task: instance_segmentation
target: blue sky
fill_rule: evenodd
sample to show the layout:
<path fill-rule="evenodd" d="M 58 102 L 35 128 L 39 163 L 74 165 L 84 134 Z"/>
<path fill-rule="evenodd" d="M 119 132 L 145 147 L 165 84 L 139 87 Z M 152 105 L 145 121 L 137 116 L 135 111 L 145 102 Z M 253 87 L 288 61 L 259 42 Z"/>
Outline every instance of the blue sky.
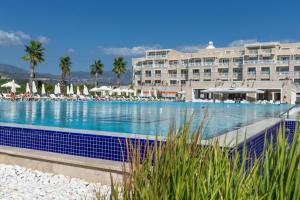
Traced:
<path fill-rule="evenodd" d="M 97 57 L 104 62 L 106 70 L 111 70 L 112 61 L 115 56 L 122 55 L 126 57 L 129 68 L 131 58 L 142 56 L 144 50 L 151 48 L 173 48 L 185 51 L 190 51 L 207 44 L 211 39 L 217 47 L 240 44 L 249 41 L 300 41 L 300 2 L 295 1 L 243 0 L 236 1 L 230 0 L 191 1 L 187 0 L 177 1 L 173 0 L 138 0 L 101 0 L 8 0 L 1 0 L 0 13 L 0 63 L 12 64 L 27 69 L 29 65 L 20 59 L 24 52 L 24 45 L 31 39 L 39 39 L 44 43 L 46 50 L 46 61 L 37 67 L 38 72 L 60 73 L 58 62 L 59 57 L 66 55 L 71 56 L 73 63 L 73 71 L 89 71 L 89 66 Z"/>

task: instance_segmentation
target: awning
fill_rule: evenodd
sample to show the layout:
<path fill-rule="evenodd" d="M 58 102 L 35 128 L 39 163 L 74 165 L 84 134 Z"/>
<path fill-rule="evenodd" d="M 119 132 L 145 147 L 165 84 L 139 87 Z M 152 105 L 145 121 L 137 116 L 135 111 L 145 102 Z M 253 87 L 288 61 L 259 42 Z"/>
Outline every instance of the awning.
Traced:
<path fill-rule="evenodd" d="M 264 93 L 264 91 L 262 90 L 257 89 L 253 88 L 210 88 L 208 89 L 200 91 L 203 93 L 228 93 L 232 94 L 237 93 Z"/>

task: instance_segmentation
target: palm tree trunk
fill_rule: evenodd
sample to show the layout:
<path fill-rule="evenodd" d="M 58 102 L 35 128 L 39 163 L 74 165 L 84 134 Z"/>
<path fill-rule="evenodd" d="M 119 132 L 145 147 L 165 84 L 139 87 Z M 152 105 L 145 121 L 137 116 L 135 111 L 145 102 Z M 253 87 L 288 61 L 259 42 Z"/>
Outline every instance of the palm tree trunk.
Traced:
<path fill-rule="evenodd" d="M 117 85 L 120 86 L 120 74 L 118 74 L 117 77 Z"/>
<path fill-rule="evenodd" d="M 32 83 L 34 79 L 34 69 L 35 67 L 32 63 L 30 67 L 30 72 L 29 83 L 30 91 L 32 91 Z"/>
<path fill-rule="evenodd" d="M 62 72 L 61 81 L 61 90 L 62 94 L 64 94 L 65 82 L 65 74 L 66 73 Z"/>
<path fill-rule="evenodd" d="M 98 73 L 96 73 L 95 76 L 95 87 L 99 86 L 98 85 Z"/>

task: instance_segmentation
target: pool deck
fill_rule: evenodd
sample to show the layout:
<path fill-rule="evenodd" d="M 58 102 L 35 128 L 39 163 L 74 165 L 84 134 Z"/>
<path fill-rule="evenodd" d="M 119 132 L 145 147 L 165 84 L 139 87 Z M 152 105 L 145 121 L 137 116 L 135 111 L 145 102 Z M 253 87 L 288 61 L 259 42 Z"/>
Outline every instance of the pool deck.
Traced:
<path fill-rule="evenodd" d="M 252 137 L 281 122 L 283 118 L 268 118 L 248 125 L 221 135 L 215 137 L 207 140 L 202 140 L 201 143 L 206 145 L 211 143 L 215 141 L 219 142 L 220 145 L 226 147 L 233 147 L 237 145 L 235 144 L 240 144 L 245 141 L 245 138 L 247 140 Z"/>

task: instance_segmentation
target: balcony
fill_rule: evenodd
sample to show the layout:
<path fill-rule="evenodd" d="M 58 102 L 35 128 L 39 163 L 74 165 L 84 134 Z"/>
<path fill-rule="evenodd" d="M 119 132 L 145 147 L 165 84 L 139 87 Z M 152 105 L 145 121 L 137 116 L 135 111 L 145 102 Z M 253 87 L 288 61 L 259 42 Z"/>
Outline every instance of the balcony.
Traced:
<path fill-rule="evenodd" d="M 285 65 L 289 64 L 289 60 L 277 60 L 277 64 L 287 64 Z"/>
<path fill-rule="evenodd" d="M 200 73 L 193 73 L 193 78 L 199 78 L 200 77 Z"/>
<path fill-rule="evenodd" d="M 300 71 L 294 71 L 294 76 L 296 77 L 300 77 Z"/>
<path fill-rule="evenodd" d="M 248 79 L 255 79 L 256 77 L 256 72 L 248 72 L 247 76 L 248 74 Z"/>
<path fill-rule="evenodd" d="M 243 62 L 241 61 L 239 62 L 234 62 L 235 67 L 236 66 L 239 66 L 243 64 Z"/>
<path fill-rule="evenodd" d="M 147 78 L 151 78 L 151 74 L 149 75 L 150 74 L 146 74 L 145 77 Z"/>
<path fill-rule="evenodd" d="M 270 71 L 261 71 L 260 75 L 262 79 L 269 79 L 270 77 Z"/>
<path fill-rule="evenodd" d="M 140 79 L 141 77 L 141 75 L 134 75 L 135 79 Z"/>
<path fill-rule="evenodd" d="M 186 79 L 188 79 L 188 74 L 181 74 L 181 78 Z"/>
<path fill-rule="evenodd" d="M 263 64 L 271 64 L 275 62 L 274 60 L 261 60 L 260 63 Z"/>
<path fill-rule="evenodd" d="M 296 64 L 300 64 L 300 60 L 296 60 L 294 61 Z"/>
<path fill-rule="evenodd" d="M 152 67 L 163 68 L 167 65 L 163 64 L 156 64 Z"/>
<path fill-rule="evenodd" d="M 227 63 L 219 63 L 219 66 L 222 67 L 228 67 L 229 66 L 229 62 Z"/>
<path fill-rule="evenodd" d="M 167 58 L 167 55 L 147 55 L 146 58 L 149 59 L 163 59 Z"/>
<path fill-rule="evenodd" d="M 219 77 L 222 79 L 228 79 L 228 73 L 219 73 Z"/>
<path fill-rule="evenodd" d="M 279 71 L 281 72 L 277 72 L 277 74 L 280 79 L 284 79 L 289 77 L 289 71 Z"/>
<path fill-rule="evenodd" d="M 211 72 L 204 72 L 203 77 L 204 75 L 204 79 L 211 79 Z"/>
<path fill-rule="evenodd" d="M 155 74 L 155 78 L 161 78 L 161 74 Z"/>
<path fill-rule="evenodd" d="M 177 78 L 177 74 L 169 74 L 169 77 L 172 78 Z"/>
<path fill-rule="evenodd" d="M 214 62 L 205 62 L 204 61 L 203 66 L 210 66 L 214 65 Z"/>
<path fill-rule="evenodd" d="M 201 65 L 201 63 L 199 62 L 193 62 L 195 63 L 192 62 L 187 65 L 190 67 L 200 67 Z"/>
<path fill-rule="evenodd" d="M 244 64 L 259 64 L 259 61 L 257 60 L 246 60 L 245 59 Z"/>
<path fill-rule="evenodd" d="M 234 72 L 233 75 L 233 79 L 237 80 L 241 80 L 242 78 L 242 73 L 240 72 Z"/>

